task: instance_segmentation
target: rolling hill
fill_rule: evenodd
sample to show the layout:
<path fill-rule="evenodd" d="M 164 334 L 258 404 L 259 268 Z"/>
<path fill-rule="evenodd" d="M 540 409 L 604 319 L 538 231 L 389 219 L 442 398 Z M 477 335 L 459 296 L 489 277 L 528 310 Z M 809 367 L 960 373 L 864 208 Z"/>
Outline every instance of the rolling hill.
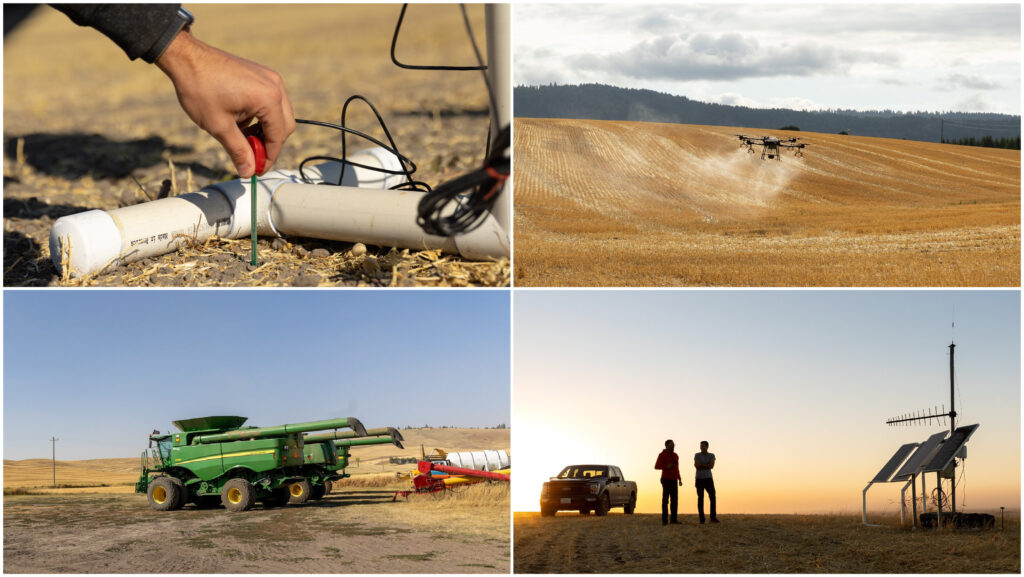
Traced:
<path fill-rule="evenodd" d="M 612 121 L 516 118 L 514 131 L 515 231 L 515 283 L 519 286 L 661 286 L 690 285 L 787 286 L 1020 286 L 1020 152 L 867 137 L 743 128 Z M 802 137 L 809 145 L 802 159 L 787 152 L 780 161 L 763 161 L 740 146 L 735 133 Z"/>
<path fill-rule="evenodd" d="M 354 448 L 348 472 L 352 475 L 410 470 L 410 465 L 389 465 L 389 457 L 420 457 L 421 445 L 428 454 L 436 447 L 449 451 L 493 449 L 508 449 L 510 445 L 510 429 L 403 429 L 405 451 L 390 445 L 376 445 Z M 66 461 L 56 461 L 57 484 L 71 487 L 62 491 L 113 492 L 130 492 L 140 475 L 140 458 L 121 458 Z M 4 460 L 4 489 L 46 489 L 53 484 L 52 462 L 48 459 L 26 459 L 22 460 Z"/>

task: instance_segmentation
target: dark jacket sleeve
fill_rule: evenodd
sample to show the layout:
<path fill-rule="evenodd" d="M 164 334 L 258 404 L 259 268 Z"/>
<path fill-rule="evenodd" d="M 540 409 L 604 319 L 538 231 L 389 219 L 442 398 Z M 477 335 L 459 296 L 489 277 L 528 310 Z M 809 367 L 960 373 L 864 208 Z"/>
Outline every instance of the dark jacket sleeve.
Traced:
<path fill-rule="evenodd" d="M 112 40 L 133 60 L 140 58 L 149 63 L 155 62 L 169 45 L 182 26 L 176 15 L 181 4 L 52 4 L 54 8 L 66 14 L 75 24 L 94 28 Z"/>

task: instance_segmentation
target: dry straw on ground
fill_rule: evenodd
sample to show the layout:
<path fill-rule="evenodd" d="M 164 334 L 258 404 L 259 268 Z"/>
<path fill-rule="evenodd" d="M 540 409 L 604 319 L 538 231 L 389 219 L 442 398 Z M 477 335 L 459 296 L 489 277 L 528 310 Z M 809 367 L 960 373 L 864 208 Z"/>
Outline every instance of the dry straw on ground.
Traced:
<path fill-rule="evenodd" d="M 1005 530 L 954 531 L 913 531 L 897 528 L 891 518 L 886 527 L 865 527 L 858 515 L 721 515 L 722 523 L 699 525 L 693 515 L 683 516 L 681 525 L 661 526 L 660 515 L 631 515 L 611 514 L 606 517 L 582 517 L 573 513 L 545 519 L 537 513 L 516 513 L 514 521 L 515 573 L 981 573 L 1019 573 L 1021 569 L 1020 513 L 1006 521 Z"/>

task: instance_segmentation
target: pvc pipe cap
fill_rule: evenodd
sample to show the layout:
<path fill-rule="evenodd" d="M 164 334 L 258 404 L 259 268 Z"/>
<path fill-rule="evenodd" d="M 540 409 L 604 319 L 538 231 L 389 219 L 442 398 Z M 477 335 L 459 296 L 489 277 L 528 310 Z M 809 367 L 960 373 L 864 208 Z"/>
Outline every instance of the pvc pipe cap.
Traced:
<path fill-rule="evenodd" d="M 121 236 L 119 228 L 107 212 L 100 210 L 92 210 L 59 218 L 54 224 L 51 230 L 49 244 L 51 259 L 59 275 L 63 275 L 60 243 L 63 238 L 66 246 L 70 246 L 70 276 L 79 276 L 99 270 L 118 257 L 121 252 Z"/>

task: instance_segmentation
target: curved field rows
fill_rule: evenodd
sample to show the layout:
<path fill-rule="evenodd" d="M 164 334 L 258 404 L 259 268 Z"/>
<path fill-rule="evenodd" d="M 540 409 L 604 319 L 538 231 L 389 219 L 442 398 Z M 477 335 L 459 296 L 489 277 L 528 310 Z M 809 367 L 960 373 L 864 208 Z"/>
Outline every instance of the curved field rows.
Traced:
<path fill-rule="evenodd" d="M 515 282 L 521 286 L 656 286 L 679 285 L 802 286 L 1020 286 L 1020 152 L 887 139 L 758 129 L 607 121 L 516 118 L 514 136 L 515 222 Z M 765 160 L 741 147 L 734 134 L 800 136 L 809 144 L 802 158 L 786 152 L 781 161 Z"/>

